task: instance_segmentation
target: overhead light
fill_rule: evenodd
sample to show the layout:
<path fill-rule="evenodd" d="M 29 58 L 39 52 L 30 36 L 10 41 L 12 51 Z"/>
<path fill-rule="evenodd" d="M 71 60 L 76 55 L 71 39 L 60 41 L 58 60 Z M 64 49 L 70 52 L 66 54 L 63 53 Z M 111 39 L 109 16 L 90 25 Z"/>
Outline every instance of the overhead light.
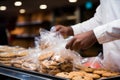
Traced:
<path fill-rule="evenodd" d="M 70 3 L 74 3 L 78 1 L 76 0 L 69 0 Z"/>
<path fill-rule="evenodd" d="M 21 6 L 22 4 L 22 2 L 21 1 L 17 1 L 13 4 L 16 6 Z"/>
<path fill-rule="evenodd" d="M 85 8 L 88 9 L 92 9 L 93 5 L 94 4 L 90 1 L 87 1 L 85 4 Z"/>
<path fill-rule="evenodd" d="M 22 14 L 26 12 L 26 10 L 25 9 L 21 9 L 18 11 Z"/>
<path fill-rule="evenodd" d="M 3 11 L 4 11 L 8 8 L 5 6 L 0 6 L 0 10 Z"/>
<path fill-rule="evenodd" d="M 41 9 L 47 9 L 47 5 L 45 4 L 43 4 L 38 7 Z"/>

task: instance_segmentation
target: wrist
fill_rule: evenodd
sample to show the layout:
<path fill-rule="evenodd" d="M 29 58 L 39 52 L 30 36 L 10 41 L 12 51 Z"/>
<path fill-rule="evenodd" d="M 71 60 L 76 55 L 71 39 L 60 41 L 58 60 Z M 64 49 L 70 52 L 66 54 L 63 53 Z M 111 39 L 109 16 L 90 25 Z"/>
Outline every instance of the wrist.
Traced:
<path fill-rule="evenodd" d="M 97 39 L 93 30 L 90 31 L 91 35 L 91 36 L 94 42 L 97 42 Z"/>
<path fill-rule="evenodd" d="M 69 36 L 73 36 L 74 34 L 72 27 L 69 26 L 68 30 L 68 34 Z"/>

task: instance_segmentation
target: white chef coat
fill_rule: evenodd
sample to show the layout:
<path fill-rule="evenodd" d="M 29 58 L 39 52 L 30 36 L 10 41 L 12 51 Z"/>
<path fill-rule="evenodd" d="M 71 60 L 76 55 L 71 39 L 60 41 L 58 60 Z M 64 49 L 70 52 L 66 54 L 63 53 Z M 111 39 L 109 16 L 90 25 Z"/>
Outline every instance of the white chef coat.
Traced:
<path fill-rule="evenodd" d="M 93 18 L 90 19 L 84 22 L 77 24 L 73 26 L 72 27 L 75 35 L 79 33 L 86 32 L 86 31 L 93 30 L 95 35 L 97 39 L 100 44 L 103 44 L 103 48 L 104 58 L 102 61 L 103 65 L 107 68 L 115 71 L 119 71 L 120 73 L 120 62 L 119 64 L 120 60 L 120 0 L 100 0 L 100 4 L 96 10 L 96 12 Z"/>

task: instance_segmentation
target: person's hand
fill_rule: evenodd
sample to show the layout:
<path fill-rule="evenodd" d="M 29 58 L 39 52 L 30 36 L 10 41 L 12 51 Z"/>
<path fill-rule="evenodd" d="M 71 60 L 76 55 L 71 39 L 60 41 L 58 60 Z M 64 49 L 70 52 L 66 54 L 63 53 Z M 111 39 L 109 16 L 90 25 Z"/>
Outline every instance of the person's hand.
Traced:
<path fill-rule="evenodd" d="M 60 32 L 63 36 L 70 36 L 74 35 L 73 30 L 71 27 L 67 27 L 62 25 L 57 25 L 55 26 L 56 30 L 56 31 Z"/>
<path fill-rule="evenodd" d="M 76 35 L 67 43 L 66 48 L 69 49 L 77 51 L 80 50 L 84 50 L 92 46 L 97 40 L 93 32 L 94 31 L 90 31 L 80 34 Z"/>

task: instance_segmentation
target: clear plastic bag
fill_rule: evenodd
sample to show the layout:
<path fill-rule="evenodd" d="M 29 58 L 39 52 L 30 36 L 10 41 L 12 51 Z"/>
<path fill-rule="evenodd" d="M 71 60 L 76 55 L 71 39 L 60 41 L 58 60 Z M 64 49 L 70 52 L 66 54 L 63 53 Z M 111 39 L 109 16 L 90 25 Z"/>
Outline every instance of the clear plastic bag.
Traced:
<path fill-rule="evenodd" d="M 59 32 L 51 32 L 44 29 L 40 29 L 40 37 L 36 37 L 35 39 L 35 43 L 36 47 L 38 47 L 42 50 L 46 49 L 47 48 L 51 48 L 57 44 L 61 42 L 58 42 L 64 40 L 62 36 L 61 36 Z M 58 41 L 58 39 L 59 39 L 59 40 Z"/>
<path fill-rule="evenodd" d="M 39 67 L 38 58 L 41 51 L 35 48 L 33 49 L 28 49 L 29 54 L 27 56 L 16 58 L 11 61 L 12 65 L 13 66 L 19 68 L 25 69 L 26 70 L 37 71 L 37 70 Z"/>
<path fill-rule="evenodd" d="M 59 32 L 54 32 L 44 31 L 44 29 L 42 33 L 41 31 L 41 36 L 37 43 L 41 43 L 39 44 L 41 51 L 42 49 L 42 52 L 40 56 L 39 57 L 39 61 L 40 65 L 39 72 L 44 73 L 45 73 L 53 75 L 59 72 L 69 72 L 73 70 L 75 65 L 80 64 L 81 57 L 77 52 L 73 51 L 70 50 L 65 48 L 65 46 L 67 42 L 68 41 L 70 41 L 68 40 L 72 38 L 66 39 L 65 39 L 61 36 Z M 48 45 L 47 47 L 43 49 L 42 47 L 41 49 L 41 46 L 45 46 L 47 44 Z"/>
<path fill-rule="evenodd" d="M 104 68 L 103 64 L 101 63 L 102 57 L 102 53 L 99 54 L 99 55 L 95 57 L 85 58 L 82 60 L 81 59 L 81 64 L 84 66 L 94 68 L 98 69 L 96 68 Z"/>

